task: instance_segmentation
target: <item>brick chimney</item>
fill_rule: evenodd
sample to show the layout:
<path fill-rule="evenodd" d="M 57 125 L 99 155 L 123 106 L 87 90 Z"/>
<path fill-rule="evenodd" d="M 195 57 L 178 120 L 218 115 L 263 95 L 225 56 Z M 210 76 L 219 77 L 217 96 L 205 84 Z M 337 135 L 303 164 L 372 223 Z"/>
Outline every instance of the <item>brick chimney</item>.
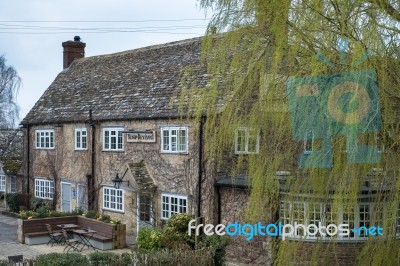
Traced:
<path fill-rule="evenodd" d="M 63 49 L 64 47 L 63 54 L 63 69 L 68 68 L 75 58 L 83 58 L 85 53 L 85 48 L 86 44 L 80 41 L 82 39 L 78 36 L 74 36 L 74 41 L 67 41 L 62 43 Z"/>

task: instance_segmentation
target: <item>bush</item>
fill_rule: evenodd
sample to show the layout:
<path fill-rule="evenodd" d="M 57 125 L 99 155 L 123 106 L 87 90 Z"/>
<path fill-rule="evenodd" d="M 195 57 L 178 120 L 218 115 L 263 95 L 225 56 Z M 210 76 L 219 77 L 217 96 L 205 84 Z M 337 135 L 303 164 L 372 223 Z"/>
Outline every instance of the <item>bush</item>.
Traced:
<path fill-rule="evenodd" d="M 45 205 L 43 205 L 37 209 L 36 212 L 36 217 L 33 218 L 45 218 L 50 216 L 51 212 Z"/>
<path fill-rule="evenodd" d="M 105 253 L 98 252 L 94 252 L 94 253 L 89 254 L 89 259 L 91 263 L 91 265 L 105 265 L 103 266 L 110 265 L 119 265 L 117 264 L 120 260 L 120 258 L 117 254 L 105 252 Z"/>
<path fill-rule="evenodd" d="M 12 262 L 10 262 L 7 260 L 0 260 L 0 266 L 15 266 L 16 264 Z"/>
<path fill-rule="evenodd" d="M 161 230 L 156 228 L 148 227 L 142 227 L 144 228 L 140 228 L 137 239 L 137 243 L 139 248 L 145 250 L 153 251 L 161 249 L 164 245 L 163 246 L 162 239 L 163 235 Z"/>
<path fill-rule="evenodd" d="M 194 215 L 183 213 L 181 214 L 176 214 L 172 216 L 168 219 L 167 223 L 164 229 L 163 241 L 165 246 L 169 248 L 175 248 L 194 249 L 195 245 L 195 234 L 189 235 L 188 232 L 188 224 L 190 220 L 194 219 Z"/>
<path fill-rule="evenodd" d="M 43 206 L 44 206 L 48 209 L 52 209 L 53 201 L 49 200 L 47 200 L 39 198 L 33 197 L 31 200 L 31 207 L 30 209 L 34 211 L 38 211 L 36 210 Z"/>
<path fill-rule="evenodd" d="M 82 215 L 88 218 L 95 219 L 99 217 L 97 212 L 92 210 L 89 210 L 87 211 Z"/>
<path fill-rule="evenodd" d="M 165 249 L 157 251 L 148 251 L 141 249 L 137 249 L 133 251 L 133 258 L 137 265 L 163 265 L 170 266 L 181 265 L 204 266 L 210 266 L 214 265 L 211 251 L 205 248 L 200 250 L 177 250 Z"/>
<path fill-rule="evenodd" d="M 105 214 L 101 215 L 96 219 L 105 223 L 110 223 L 111 219 L 111 217 L 109 215 Z"/>
<path fill-rule="evenodd" d="M 83 210 L 79 208 L 75 208 L 71 213 L 73 215 L 81 215 L 85 212 Z"/>
<path fill-rule="evenodd" d="M 83 255 L 78 253 L 49 253 L 51 254 L 47 254 L 39 255 L 36 259 L 35 266 L 61 266 L 80 265 L 88 265 L 89 263 L 88 259 Z"/>
<path fill-rule="evenodd" d="M 214 235 L 212 236 L 208 236 L 203 239 L 202 244 L 203 244 L 207 247 L 209 247 L 213 254 L 214 265 L 219 266 L 224 264 L 225 258 L 225 249 L 228 244 L 229 244 L 230 240 L 231 239 L 227 236 L 222 236 Z"/>
<path fill-rule="evenodd" d="M 10 211 L 14 212 L 18 212 L 21 204 L 19 195 L 15 193 L 7 193 L 6 196 L 6 201 L 8 208 L 9 206 Z"/>

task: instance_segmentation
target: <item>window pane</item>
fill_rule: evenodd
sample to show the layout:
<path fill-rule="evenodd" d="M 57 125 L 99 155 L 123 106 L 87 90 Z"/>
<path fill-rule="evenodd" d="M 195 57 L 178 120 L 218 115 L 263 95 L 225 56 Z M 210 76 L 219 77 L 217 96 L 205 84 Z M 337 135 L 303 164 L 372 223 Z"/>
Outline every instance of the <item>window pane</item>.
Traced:
<path fill-rule="evenodd" d="M 87 142 L 86 144 L 87 140 L 87 137 L 85 136 L 83 136 L 81 142 L 81 147 L 82 149 L 86 149 L 87 147 Z"/>
<path fill-rule="evenodd" d="M 178 131 L 179 134 L 178 139 L 178 150 L 181 151 L 186 151 L 186 130 L 183 129 Z"/>
<path fill-rule="evenodd" d="M 171 151 L 177 151 L 177 130 L 171 130 Z"/>
<path fill-rule="evenodd" d="M 240 152 L 245 152 L 245 139 L 246 131 L 243 129 L 239 129 L 237 132 L 237 150 L 235 151 Z"/>
<path fill-rule="evenodd" d="M 122 149 L 123 140 L 122 135 L 122 131 L 118 131 L 118 138 L 117 143 L 118 141 L 118 145 L 117 149 Z"/>
<path fill-rule="evenodd" d="M 104 147 L 105 149 L 109 149 L 110 147 L 110 138 L 109 140 L 110 136 L 109 137 L 110 133 L 108 130 L 105 130 L 104 133 L 105 137 L 104 138 Z"/>
<path fill-rule="evenodd" d="M 248 143 L 248 152 L 253 153 L 257 152 L 258 132 L 257 130 L 249 130 Z"/>
<path fill-rule="evenodd" d="M 169 131 L 167 130 L 163 130 L 163 148 L 161 148 L 165 151 L 168 151 L 169 149 Z"/>

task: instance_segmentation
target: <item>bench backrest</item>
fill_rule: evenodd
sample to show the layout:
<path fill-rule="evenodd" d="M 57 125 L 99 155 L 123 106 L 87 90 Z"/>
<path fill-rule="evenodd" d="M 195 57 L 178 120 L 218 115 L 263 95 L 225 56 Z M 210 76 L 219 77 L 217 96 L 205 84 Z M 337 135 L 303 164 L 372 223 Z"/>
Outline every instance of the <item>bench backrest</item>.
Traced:
<path fill-rule="evenodd" d="M 82 227 L 91 228 L 89 229 L 94 230 L 98 233 L 95 233 L 105 237 L 112 238 L 113 236 L 114 225 L 101 222 L 102 221 L 97 221 L 93 219 L 86 218 L 81 216 L 77 217 L 78 222 L 77 220 L 79 226 Z"/>
<path fill-rule="evenodd" d="M 77 224 L 77 216 L 68 216 L 64 217 L 56 217 L 37 219 L 28 220 L 24 220 L 23 225 L 23 231 L 25 234 L 28 233 L 33 233 L 46 231 L 47 233 L 47 229 L 46 224 L 50 224 L 52 227 L 53 231 L 55 231 L 61 229 L 57 227 L 57 225 L 64 224 Z"/>

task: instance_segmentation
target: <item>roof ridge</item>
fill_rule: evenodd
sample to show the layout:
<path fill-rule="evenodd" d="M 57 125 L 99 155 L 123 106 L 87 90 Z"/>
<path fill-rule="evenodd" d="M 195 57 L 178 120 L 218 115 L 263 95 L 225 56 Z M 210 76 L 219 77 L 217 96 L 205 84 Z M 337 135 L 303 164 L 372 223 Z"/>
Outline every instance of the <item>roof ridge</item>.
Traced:
<path fill-rule="evenodd" d="M 181 45 L 197 41 L 199 41 L 205 36 L 199 36 L 201 37 L 196 37 L 187 39 L 164 43 L 160 44 L 156 44 L 143 47 L 136 48 L 118 52 L 107 54 L 97 55 L 76 59 L 73 61 L 81 62 L 90 59 L 100 58 L 104 58 L 127 54 L 130 53 L 141 52 L 155 50 L 162 48 L 170 47 L 174 46 Z"/>

